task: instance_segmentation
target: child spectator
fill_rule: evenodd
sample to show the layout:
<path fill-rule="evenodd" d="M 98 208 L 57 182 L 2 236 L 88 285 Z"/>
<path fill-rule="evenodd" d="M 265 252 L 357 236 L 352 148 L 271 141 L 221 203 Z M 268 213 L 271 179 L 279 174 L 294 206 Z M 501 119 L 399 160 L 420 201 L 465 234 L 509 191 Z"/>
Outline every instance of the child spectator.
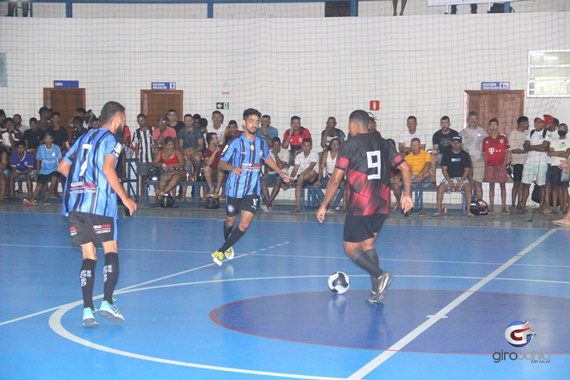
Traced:
<path fill-rule="evenodd" d="M 22 176 L 24 177 L 27 185 L 28 198 L 31 198 L 32 194 L 32 172 L 35 168 L 35 160 L 32 154 L 26 151 L 24 141 L 18 141 L 16 144 L 15 150 L 10 157 L 11 172 L 10 177 L 10 198 L 13 203 L 15 200 L 15 182 Z"/>
<path fill-rule="evenodd" d="M 26 206 L 36 206 L 36 199 L 39 195 L 42 189 L 44 189 L 44 206 L 49 206 L 49 198 L 57 185 L 60 175 L 57 168 L 59 162 L 62 158 L 60 147 L 53 143 L 53 136 L 48 132 L 45 136 L 45 143 L 38 148 L 37 157 L 38 172 L 37 185 L 30 199 L 24 199 L 22 203 Z M 50 185 L 47 186 L 48 181 L 50 181 Z"/>
<path fill-rule="evenodd" d="M 148 177 L 148 172 L 152 166 L 153 156 L 153 147 L 152 128 L 146 124 L 147 119 L 145 114 L 141 113 L 137 117 L 137 122 L 139 126 L 136 130 L 133 136 L 134 152 L 135 159 L 138 159 L 138 168 L 140 179 L 140 195 L 144 194 L 144 187 Z"/>
<path fill-rule="evenodd" d="M 44 139 L 45 132 L 39 128 L 39 123 L 37 119 L 33 117 L 29 119 L 30 128 L 23 133 L 23 139 L 25 142 L 27 151 L 35 155 L 36 155 L 38 148 Z"/>

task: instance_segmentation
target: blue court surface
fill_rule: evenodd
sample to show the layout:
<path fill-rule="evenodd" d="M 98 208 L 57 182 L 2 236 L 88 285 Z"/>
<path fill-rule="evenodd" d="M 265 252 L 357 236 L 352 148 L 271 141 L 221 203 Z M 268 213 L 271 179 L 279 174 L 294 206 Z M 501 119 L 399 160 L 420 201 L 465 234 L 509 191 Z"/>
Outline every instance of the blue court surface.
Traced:
<path fill-rule="evenodd" d="M 314 215 L 258 214 L 247 233 L 235 247 L 236 257 L 219 267 L 211 261 L 210 254 L 221 245 L 223 211 L 143 210 L 131 219 L 119 218 L 120 276 L 115 298 L 127 321 L 115 324 L 98 315 L 99 327 L 85 328 L 81 325 L 82 305 L 79 283 L 80 251 L 71 247 L 67 221 L 55 207 L 29 210 L 16 205 L 1 209 L 0 263 L 3 270 L 0 279 L 0 379 L 271 379 L 568 379 L 570 366 L 570 297 L 570 230 L 552 228 L 548 215 L 531 221 L 496 217 L 405 218 L 392 214 L 376 242 L 382 267 L 396 276 L 383 305 L 367 304 L 370 277 L 345 256 L 342 249 L 342 215 L 332 215 L 323 225 L 316 222 Z M 511 323 L 526 320 L 537 334 L 523 348 L 509 345 L 504 333 Z M 351 288 L 343 295 L 335 295 L 327 288 L 327 276 L 336 271 L 343 271 L 350 276 Z M 100 305 L 103 289 L 102 252 L 96 271 L 96 306 Z"/>

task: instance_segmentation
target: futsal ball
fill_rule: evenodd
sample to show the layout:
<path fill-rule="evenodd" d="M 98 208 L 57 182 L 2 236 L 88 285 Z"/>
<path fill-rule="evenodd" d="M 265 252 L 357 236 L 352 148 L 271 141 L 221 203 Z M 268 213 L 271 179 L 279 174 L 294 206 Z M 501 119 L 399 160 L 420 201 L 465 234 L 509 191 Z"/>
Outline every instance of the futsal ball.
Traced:
<path fill-rule="evenodd" d="M 342 272 L 335 272 L 328 277 L 328 286 L 331 291 L 336 294 L 343 294 L 349 289 L 350 285 L 350 281 L 348 275 Z"/>

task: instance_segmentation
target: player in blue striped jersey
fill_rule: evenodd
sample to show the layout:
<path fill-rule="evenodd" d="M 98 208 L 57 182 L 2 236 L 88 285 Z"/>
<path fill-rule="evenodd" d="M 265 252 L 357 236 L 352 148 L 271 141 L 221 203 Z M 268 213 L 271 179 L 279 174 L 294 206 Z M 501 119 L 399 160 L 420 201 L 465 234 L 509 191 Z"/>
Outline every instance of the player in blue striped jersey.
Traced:
<path fill-rule="evenodd" d="M 224 244 L 212 254 L 213 261 L 220 266 L 225 255 L 229 260 L 234 257 L 233 245 L 242 237 L 252 221 L 258 206 L 261 193 L 260 171 L 262 160 L 283 178 L 286 183 L 292 178 L 284 174 L 270 156 L 267 142 L 257 137 L 256 135 L 261 115 L 259 111 L 250 108 L 244 111 L 242 124 L 244 129 L 244 133 L 230 142 L 224 150 L 219 165 L 220 169 L 230 172 L 226 184 L 226 219 L 224 223 Z M 233 229 L 237 216 L 241 211 L 240 222 L 237 228 Z"/>
<path fill-rule="evenodd" d="M 117 243 L 117 194 L 131 214 L 136 210 L 136 203 L 128 197 L 118 178 L 115 168 L 123 146 L 115 140 L 115 135 L 122 135 L 125 119 L 125 108 L 117 102 L 107 102 L 102 109 L 100 117 L 102 128 L 92 130 L 81 136 L 67 153 L 58 166 L 58 170 L 67 177 L 64 188 L 63 214 L 69 216 L 70 230 L 73 246 L 81 246 L 83 257 L 80 278 L 84 304 L 83 326 L 98 326 L 94 316 L 95 309 L 93 303 L 94 272 L 97 258 L 97 245 L 101 243 L 105 255 L 104 278 L 104 299 L 99 310 L 100 314 L 114 321 L 123 321 L 124 318 L 114 303 L 112 297 L 119 275 L 119 265 Z"/>

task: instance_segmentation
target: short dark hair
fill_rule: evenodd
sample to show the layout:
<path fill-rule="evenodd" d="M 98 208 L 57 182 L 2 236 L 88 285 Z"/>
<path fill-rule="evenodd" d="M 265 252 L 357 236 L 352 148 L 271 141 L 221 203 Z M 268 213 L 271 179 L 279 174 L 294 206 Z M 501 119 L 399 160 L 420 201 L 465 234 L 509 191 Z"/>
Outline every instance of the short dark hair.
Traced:
<path fill-rule="evenodd" d="M 210 144 L 214 137 L 214 136 L 218 135 L 214 132 L 209 132 L 211 133 L 207 133 L 206 138 L 207 145 L 208 144 Z"/>
<path fill-rule="evenodd" d="M 52 111 L 50 116 L 52 117 L 56 115 L 59 116 L 61 116 L 60 112 L 56 111 Z"/>
<path fill-rule="evenodd" d="M 412 119 L 416 121 L 417 123 L 417 118 L 415 116 L 411 115 L 406 119 L 408 120 Z"/>
<path fill-rule="evenodd" d="M 176 146 L 176 139 L 172 137 L 168 136 L 170 137 L 166 137 L 163 141 L 163 147 L 165 147 L 168 143 L 173 142 Z"/>
<path fill-rule="evenodd" d="M 82 118 L 79 116 L 74 116 L 73 118 L 73 122 L 77 122 L 81 124 L 82 126 L 83 122 L 83 118 Z"/>
<path fill-rule="evenodd" d="M 114 101 L 108 101 L 103 107 L 100 113 L 99 119 L 102 124 L 106 124 L 112 120 L 114 116 L 118 113 L 125 114 L 125 107 L 119 103 Z"/>
<path fill-rule="evenodd" d="M 38 122 L 37 118 L 33 117 L 32 116 L 29 120 L 29 122 L 30 124 L 36 122 Z"/>
<path fill-rule="evenodd" d="M 230 120 L 228 124 L 228 126 L 233 125 L 235 125 L 237 128 L 237 124 L 238 125 L 236 120 Z"/>
<path fill-rule="evenodd" d="M 412 142 L 416 141 L 421 144 L 421 140 L 419 138 L 415 137 L 411 139 L 411 143 L 414 143 Z"/>
<path fill-rule="evenodd" d="M 17 141 L 15 145 L 16 147 L 20 146 L 24 146 L 25 148 L 25 144 L 26 145 L 24 140 L 21 140 Z"/>
<path fill-rule="evenodd" d="M 529 118 L 523 115 L 524 116 L 520 116 L 517 120 L 517 125 L 519 125 L 525 122 L 528 122 L 529 120 Z"/>
<path fill-rule="evenodd" d="M 200 120 L 202 118 L 201 115 L 196 113 L 196 114 L 193 115 L 193 119 Z"/>
<path fill-rule="evenodd" d="M 212 112 L 212 116 L 216 114 L 217 114 L 221 115 L 222 119 L 222 123 L 224 119 L 224 115 L 220 112 L 222 111 L 216 110 Z"/>
<path fill-rule="evenodd" d="M 447 120 L 449 121 L 451 119 L 449 117 L 445 115 L 446 116 L 442 116 L 440 120 L 440 121 Z"/>
<path fill-rule="evenodd" d="M 263 114 L 261 118 L 267 118 L 271 120 L 271 117 L 269 115 L 265 114 L 264 115 Z"/>
<path fill-rule="evenodd" d="M 368 130 L 368 125 L 370 118 L 369 114 L 365 111 L 361 110 L 355 110 L 350 114 L 349 119 L 349 123 L 353 122 L 357 124 L 359 130 L 360 129 Z"/>
<path fill-rule="evenodd" d="M 252 108 L 247 108 L 249 109 L 244 110 L 243 115 L 243 120 L 246 120 L 249 116 L 254 115 L 258 117 L 259 118 L 261 117 L 261 113 L 257 110 Z"/>
<path fill-rule="evenodd" d="M 470 113 L 469 111 L 468 118 L 472 116 L 478 117 L 478 113 L 475 111 L 471 111 Z"/>
<path fill-rule="evenodd" d="M 208 125 L 208 120 L 205 118 L 201 118 L 199 121 L 200 128 L 201 127 L 207 127 Z"/>
<path fill-rule="evenodd" d="M 292 116 L 291 118 L 291 122 L 295 121 L 293 120 L 297 120 L 301 121 L 301 118 L 298 116 Z"/>
<path fill-rule="evenodd" d="M 307 142 L 311 144 L 312 146 L 313 140 L 312 142 L 312 138 L 305 138 L 304 140 L 303 138 L 302 144 L 306 143 Z"/>
<path fill-rule="evenodd" d="M 276 142 L 281 143 L 281 141 L 279 137 L 277 136 L 273 138 L 272 141 L 272 142 Z"/>
<path fill-rule="evenodd" d="M 189 114 L 185 114 L 183 117 L 183 119 L 186 119 L 188 117 L 193 118 L 193 115 L 188 113 Z"/>
<path fill-rule="evenodd" d="M 177 114 L 177 111 L 174 109 L 169 109 L 166 114 L 171 113 L 169 112 L 173 112 Z"/>
<path fill-rule="evenodd" d="M 489 125 L 493 122 L 497 122 L 495 123 L 499 124 L 499 122 L 497 118 L 491 118 L 489 121 Z"/>
<path fill-rule="evenodd" d="M 147 118 L 145 114 L 144 113 L 140 113 L 137 115 L 137 119 L 140 117 L 142 117 L 146 119 Z"/>
<path fill-rule="evenodd" d="M 5 112 L 4 109 L 0 109 L 0 116 L 4 116 L 5 118 L 6 114 Z"/>
<path fill-rule="evenodd" d="M 79 112 L 84 114 L 87 113 L 86 109 L 82 107 L 79 107 L 75 109 L 75 112 Z"/>

